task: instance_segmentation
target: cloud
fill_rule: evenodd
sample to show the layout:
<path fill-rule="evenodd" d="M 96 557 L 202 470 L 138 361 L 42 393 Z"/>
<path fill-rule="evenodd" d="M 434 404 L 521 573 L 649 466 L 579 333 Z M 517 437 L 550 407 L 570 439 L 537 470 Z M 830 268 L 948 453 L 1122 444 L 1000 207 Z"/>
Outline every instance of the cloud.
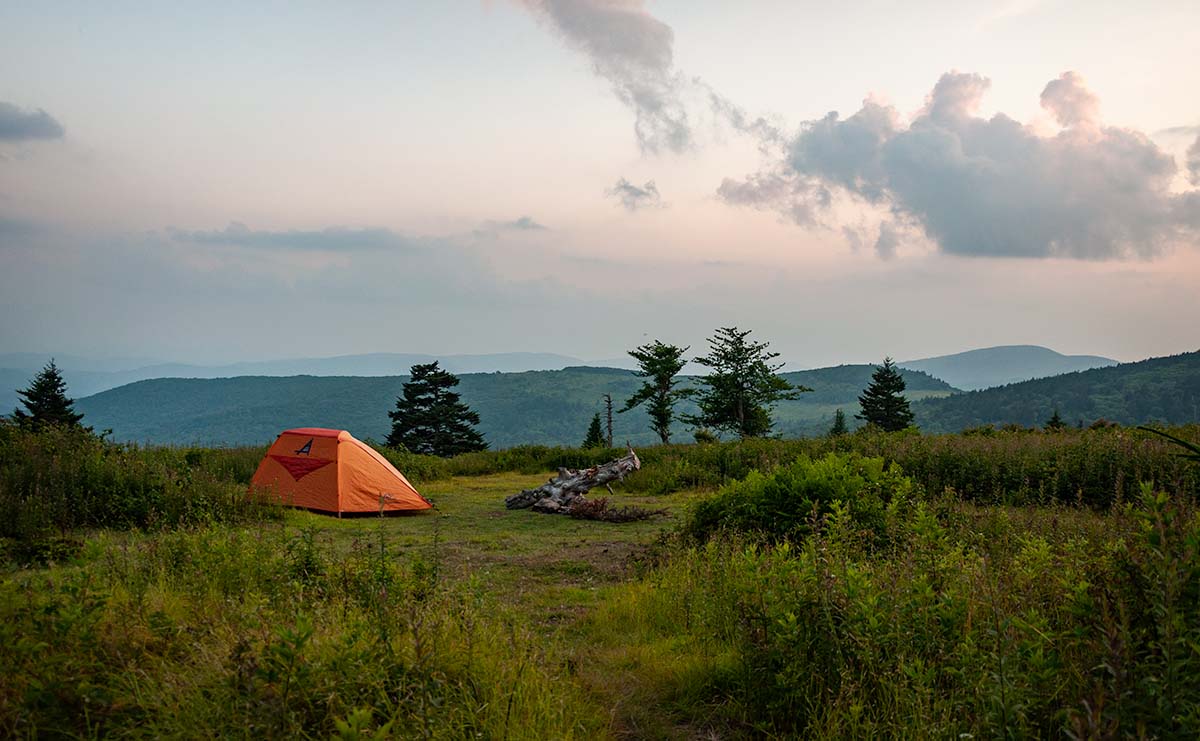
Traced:
<path fill-rule="evenodd" d="M 658 208 L 664 206 L 660 193 L 654 181 L 648 181 L 642 186 L 636 186 L 622 176 L 612 188 L 606 191 L 607 195 L 616 198 L 624 208 L 632 212 L 644 208 Z"/>
<path fill-rule="evenodd" d="M 60 123 L 42 109 L 30 112 L 24 111 L 12 103 L 0 101 L 0 141 L 18 141 L 38 139 L 58 139 L 64 137 L 64 130 Z"/>
<path fill-rule="evenodd" d="M 514 220 L 503 222 L 488 222 L 489 226 L 497 229 L 506 230 L 535 231 L 547 230 L 547 227 L 535 221 L 532 217 L 525 215 Z"/>
<path fill-rule="evenodd" d="M 340 252 L 367 250 L 404 249 L 413 246 L 409 240 L 390 230 L 382 228 L 352 228 L 340 226 L 310 231 L 254 231 L 241 222 L 231 222 L 224 230 L 196 231 L 169 230 L 169 234 L 178 241 L 204 245 L 220 245 L 258 248 Z"/>
<path fill-rule="evenodd" d="M 1196 139 L 1188 150 L 1186 163 L 1189 174 L 1190 182 L 1194 185 L 1200 186 L 1200 133 Z"/>
<path fill-rule="evenodd" d="M 681 91 L 685 81 L 673 64 L 673 30 L 646 12 L 642 0 L 519 0 L 525 7 L 550 26 L 570 45 L 587 55 L 596 74 L 609 82 L 616 96 L 635 112 L 635 132 L 642 151 L 655 153 L 665 150 L 681 153 L 691 146 L 693 135 Z"/>
<path fill-rule="evenodd" d="M 890 260 L 895 256 L 897 248 L 901 242 L 901 234 L 899 229 L 890 221 L 883 221 L 880 227 L 880 231 L 874 246 L 876 252 L 879 257 L 884 260 Z"/>
<path fill-rule="evenodd" d="M 798 224 L 809 225 L 834 216 L 839 198 L 867 204 L 919 230 L 943 252 L 969 256 L 1059 257 L 1096 260 L 1154 256 L 1195 230 L 1200 218 L 1200 193 L 1174 193 L 1170 187 L 1179 170 L 1174 159 L 1139 131 L 1103 125 L 1099 115 L 1099 102 L 1076 72 L 1067 72 L 1045 86 L 1040 102 L 1062 129 L 1045 136 L 1001 113 L 985 119 L 976 114 L 990 82 L 980 75 L 951 72 L 942 76 L 915 117 L 906 124 L 895 108 L 867 99 L 855 114 L 843 119 L 836 112 L 801 125 L 782 156 L 768 159 L 764 169 L 742 180 L 725 179 L 717 195 L 730 204 L 775 209 Z M 894 254 L 897 238 L 886 224 L 875 247 L 882 258 Z M 1200 143 L 1187 163 L 1193 182 L 1200 176 Z"/>

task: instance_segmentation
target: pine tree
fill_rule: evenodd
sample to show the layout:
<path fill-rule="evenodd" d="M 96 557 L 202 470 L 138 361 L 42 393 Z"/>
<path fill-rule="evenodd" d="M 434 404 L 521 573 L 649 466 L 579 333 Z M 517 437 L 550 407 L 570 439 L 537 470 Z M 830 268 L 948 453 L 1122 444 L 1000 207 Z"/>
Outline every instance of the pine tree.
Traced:
<path fill-rule="evenodd" d="M 388 413 L 394 424 L 386 442 L 391 447 L 402 446 L 412 452 L 446 457 L 487 449 L 487 444 L 474 426 L 479 424 L 479 415 L 460 401 L 460 395 L 451 390 L 461 382 L 456 376 L 440 368 L 437 361 L 427 364 L 416 364 L 411 367 L 411 380 L 403 385 L 402 396 L 397 399 L 395 410 Z"/>
<path fill-rule="evenodd" d="M 828 433 L 828 437 L 836 437 L 844 435 L 848 432 L 844 411 L 840 408 L 835 411 L 833 423 Z"/>
<path fill-rule="evenodd" d="M 66 383 L 53 359 L 36 375 L 27 389 L 17 391 L 26 410 L 15 408 L 12 417 L 20 426 L 32 429 L 38 429 L 48 426 L 56 426 L 83 428 L 81 422 L 83 415 L 74 411 L 74 401 L 66 396 Z"/>
<path fill-rule="evenodd" d="M 630 351 L 629 355 L 639 362 L 637 376 L 647 379 L 618 413 L 626 412 L 642 404 L 647 404 L 652 429 L 658 434 L 662 443 L 667 444 L 670 440 L 670 426 L 674 418 L 674 405 L 688 394 L 675 388 L 679 382 L 676 377 L 686 362 L 682 357 L 689 348 L 669 345 L 656 340 L 651 344 L 647 344 Z"/>
<path fill-rule="evenodd" d="M 901 374 L 890 357 L 874 371 L 870 384 L 858 398 L 863 413 L 855 416 L 888 432 L 905 429 L 913 424 L 913 416 L 907 398 L 903 395 L 906 385 Z"/>
<path fill-rule="evenodd" d="M 613 402 L 611 394 L 606 393 L 603 397 L 605 405 L 605 442 L 607 447 L 613 447 Z"/>
<path fill-rule="evenodd" d="M 734 327 L 720 329 L 709 341 L 710 353 L 694 360 L 711 369 L 710 373 L 700 379 L 701 388 L 695 395 L 701 413 L 687 416 L 684 420 L 696 426 L 734 432 L 742 438 L 764 436 L 769 433 L 773 425 L 770 412 L 773 405 L 781 400 L 798 398 L 799 393 L 812 391 L 807 387 L 793 386 L 776 373 L 784 366 L 770 362 L 780 354 L 767 351 L 769 343 L 748 341 L 751 330 L 740 331 Z"/>
<path fill-rule="evenodd" d="M 581 446 L 583 448 L 593 448 L 604 447 L 605 441 L 600 418 L 600 414 L 596 413 L 593 417 L 586 434 L 586 436 Z"/>
<path fill-rule="evenodd" d="M 1064 430 L 1067 426 L 1065 422 L 1062 418 L 1057 407 L 1054 410 L 1053 415 L 1044 424 L 1044 430 L 1051 432 L 1058 432 Z"/>

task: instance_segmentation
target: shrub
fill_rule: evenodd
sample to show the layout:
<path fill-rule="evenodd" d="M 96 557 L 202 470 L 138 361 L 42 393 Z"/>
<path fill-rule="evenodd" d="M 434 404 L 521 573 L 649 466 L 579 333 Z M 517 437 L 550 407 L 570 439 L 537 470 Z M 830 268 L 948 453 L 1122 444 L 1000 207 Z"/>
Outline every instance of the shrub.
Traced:
<path fill-rule="evenodd" d="M 868 531 L 875 541 L 885 536 L 885 505 L 894 498 L 909 498 L 915 487 L 895 465 L 888 465 L 880 458 L 867 458 L 854 454 L 831 453 L 817 460 L 804 456 L 770 474 L 753 471 L 744 480 L 727 485 L 718 494 L 699 503 L 691 511 L 685 530 L 691 537 L 704 540 L 720 529 L 763 533 L 773 539 L 804 537 L 839 505 L 846 508 L 852 521 L 859 530 Z"/>
<path fill-rule="evenodd" d="M 643 579 L 597 609 L 588 627 L 621 626 L 620 640 L 636 646 L 670 645 L 672 655 L 691 656 L 686 687 L 694 707 L 705 707 L 705 721 L 735 737 L 812 738 L 1197 738 L 1200 726 L 1200 514 L 1194 501 L 1141 487 L 1138 500 L 1102 513 L 1071 507 L 980 507 L 945 497 L 887 509 L 890 542 L 886 548 L 864 549 L 836 510 L 829 526 L 801 542 L 762 543 L 727 530 L 701 544 L 680 539 Z M 668 701 L 682 690 L 664 682 L 646 704 Z"/>
<path fill-rule="evenodd" d="M 143 450 L 136 446 L 112 444 L 79 429 L 49 428 L 33 431 L 0 424 L 0 537 L 28 540 L 45 539 L 54 533 L 92 527 L 122 528 L 164 526 L 273 517 L 278 515 L 278 508 L 248 498 L 245 485 L 235 480 L 246 471 L 246 453 L 225 455 L 220 452 L 165 448 Z"/>

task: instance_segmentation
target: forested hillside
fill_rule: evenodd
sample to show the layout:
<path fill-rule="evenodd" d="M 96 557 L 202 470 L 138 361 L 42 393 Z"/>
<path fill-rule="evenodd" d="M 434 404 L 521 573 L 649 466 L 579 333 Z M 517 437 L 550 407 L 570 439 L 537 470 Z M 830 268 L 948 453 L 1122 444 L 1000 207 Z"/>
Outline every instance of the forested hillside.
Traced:
<path fill-rule="evenodd" d="M 937 399 L 927 399 L 912 405 L 918 425 L 928 432 L 951 432 L 986 424 L 1040 426 L 1058 409 L 1062 418 L 1070 425 L 1088 425 L 1100 418 L 1129 425 L 1154 421 L 1176 424 L 1200 422 L 1200 351 L 1183 354 L 1050 377 Z"/>
<path fill-rule="evenodd" d="M 79 400 L 78 408 L 96 429 L 112 429 L 116 440 L 186 444 L 254 444 L 268 442 L 283 429 L 299 426 L 322 426 L 348 429 L 358 436 L 383 440 L 389 428 L 388 415 L 408 376 L 372 377 L 257 376 L 222 379 L 157 379 L 138 382 Z M 611 393 L 618 408 L 641 383 L 629 370 L 576 367 L 563 370 L 462 375 L 460 389 L 464 401 L 481 415 L 480 429 L 494 448 L 523 444 L 580 444 L 591 416 L 602 409 L 602 395 Z M 789 381 L 815 390 L 778 407 L 776 431 L 788 437 L 822 434 L 829 428 L 834 410 L 840 407 L 852 418 L 857 408 L 857 396 L 868 383 L 873 365 L 848 365 L 783 374 Z M 614 438 L 645 445 L 656 440 L 643 410 L 639 409 L 614 417 Z M 905 371 L 910 399 L 953 392 L 948 385 L 923 373 Z M 680 423 L 673 428 L 676 439 L 690 440 L 690 432 Z"/>

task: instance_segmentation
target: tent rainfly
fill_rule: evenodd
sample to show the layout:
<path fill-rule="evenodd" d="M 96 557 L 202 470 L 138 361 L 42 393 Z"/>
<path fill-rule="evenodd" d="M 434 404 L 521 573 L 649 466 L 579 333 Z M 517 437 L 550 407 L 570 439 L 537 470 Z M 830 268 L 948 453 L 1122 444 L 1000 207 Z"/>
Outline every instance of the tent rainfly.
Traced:
<path fill-rule="evenodd" d="M 418 493 L 409 481 L 380 454 L 345 431 L 319 428 L 296 428 L 281 433 L 265 455 L 251 481 L 251 489 L 276 497 L 284 504 L 332 514 L 366 514 L 430 509 L 433 505 Z"/>

